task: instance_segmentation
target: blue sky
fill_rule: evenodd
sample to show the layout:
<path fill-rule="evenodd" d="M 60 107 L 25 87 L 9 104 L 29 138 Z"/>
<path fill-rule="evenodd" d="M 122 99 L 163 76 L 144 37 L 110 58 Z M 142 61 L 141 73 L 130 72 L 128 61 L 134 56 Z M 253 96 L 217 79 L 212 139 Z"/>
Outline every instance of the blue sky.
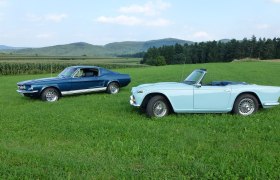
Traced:
<path fill-rule="evenodd" d="M 21 47 L 38 47 L 76 42 L 86 42 L 97 45 L 103 45 L 110 42 L 129 41 L 141 41 L 172 37 L 186 40 L 199 41 L 217 40 L 227 38 L 243 39 L 245 37 L 249 38 L 253 35 L 266 38 L 279 37 L 280 31 L 280 0 L 169 0 L 110 0 L 112 1 L 85 0 L 0 0 L 0 44 Z"/>

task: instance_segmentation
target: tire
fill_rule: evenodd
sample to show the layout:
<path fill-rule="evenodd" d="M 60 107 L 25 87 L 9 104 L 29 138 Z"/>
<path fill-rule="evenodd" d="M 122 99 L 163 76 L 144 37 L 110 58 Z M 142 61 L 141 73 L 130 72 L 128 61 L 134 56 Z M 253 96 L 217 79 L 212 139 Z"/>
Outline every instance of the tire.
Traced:
<path fill-rule="evenodd" d="M 244 95 L 240 95 L 236 100 L 234 104 L 233 111 L 234 114 L 238 114 L 244 116 L 248 116 L 258 111 L 259 107 L 259 105 L 258 101 L 256 97 L 250 94 L 242 94 Z"/>
<path fill-rule="evenodd" d="M 58 91 L 56 90 L 58 89 L 52 88 L 49 88 L 45 89 L 41 95 L 41 99 L 44 101 L 50 102 L 54 102 L 58 100 L 60 97 L 60 95 Z"/>
<path fill-rule="evenodd" d="M 157 95 L 157 96 L 152 97 L 148 102 L 146 109 L 146 113 L 148 117 L 153 117 L 160 118 L 165 116 L 169 114 L 170 108 L 168 103 L 165 97 Z"/>
<path fill-rule="evenodd" d="M 116 82 L 111 82 L 107 87 L 107 91 L 106 89 L 107 93 L 112 94 L 117 94 L 119 92 L 120 88 L 118 83 Z"/>

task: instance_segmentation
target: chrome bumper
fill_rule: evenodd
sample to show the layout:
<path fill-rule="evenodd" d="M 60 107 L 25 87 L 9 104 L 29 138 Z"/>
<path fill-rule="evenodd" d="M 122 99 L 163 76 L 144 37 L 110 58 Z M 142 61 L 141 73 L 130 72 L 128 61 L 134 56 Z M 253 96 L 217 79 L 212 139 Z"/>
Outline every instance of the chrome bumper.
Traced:
<path fill-rule="evenodd" d="M 275 102 L 271 103 L 263 103 L 263 107 L 266 108 L 267 108 L 279 105 L 280 103 L 278 102 Z"/>
<path fill-rule="evenodd" d="M 15 90 L 22 95 L 27 94 L 31 94 L 36 93 L 39 91 L 37 90 L 30 91 L 22 90 Z"/>
<path fill-rule="evenodd" d="M 130 98 L 130 103 L 131 105 L 136 107 L 140 107 L 141 106 L 137 104 L 133 95 L 131 95 Z"/>

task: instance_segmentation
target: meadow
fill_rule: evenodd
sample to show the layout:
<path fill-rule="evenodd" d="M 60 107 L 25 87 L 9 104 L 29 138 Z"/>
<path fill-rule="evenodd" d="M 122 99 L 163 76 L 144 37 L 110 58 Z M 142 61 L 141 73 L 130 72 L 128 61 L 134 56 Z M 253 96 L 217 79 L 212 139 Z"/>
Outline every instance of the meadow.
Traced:
<path fill-rule="evenodd" d="M 280 86 L 280 63 L 274 62 L 234 62 L 232 63 L 218 63 L 187 65 L 175 65 L 169 66 L 119 69 L 115 71 L 131 74 L 132 82 L 128 87 L 122 88 L 119 94 L 113 95 L 102 93 L 63 97 L 58 102 L 48 103 L 23 97 L 16 93 L 16 83 L 23 80 L 38 78 L 49 77 L 51 74 L 29 75 L 18 75 L 0 76 L 0 179 L 7 179 L 120 179 L 151 179 L 159 178 L 170 179 L 196 179 L 200 178 L 209 179 L 280 179 L 280 106 L 271 109 L 261 110 L 248 118 L 230 114 L 174 114 L 162 119 L 149 119 L 135 108 L 129 105 L 129 99 L 131 87 L 144 83 L 180 81 L 195 68 L 208 68 L 208 80 L 222 80 L 243 81 L 256 84 Z"/>

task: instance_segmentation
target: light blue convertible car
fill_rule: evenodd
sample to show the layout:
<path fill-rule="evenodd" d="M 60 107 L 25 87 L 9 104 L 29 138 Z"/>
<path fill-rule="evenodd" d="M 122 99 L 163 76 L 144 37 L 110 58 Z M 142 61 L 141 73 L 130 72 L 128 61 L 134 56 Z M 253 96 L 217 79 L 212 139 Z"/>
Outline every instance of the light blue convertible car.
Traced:
<path fill-rule="evenodd" d="M 279 105 L 280 91 L 280 87 L 267 86 L 263 86 L 252 84 L 248 84 L 244 82 L 218 81 L 214 81 L 207 84 L 203 84 L 202 81 L 208 71 L 205 69 L 196 69 L 182 82 L 171 82 L 140 85 L 132 88 L 132 94 L 130 98 L 130 104 L 134 106 L 139 107 L 146 112 L 149 117 L 162 117 L 167 115 L 171 112 L 180 113 L 224 113 L 231 112 L 245 116 L 253 114 L 260 108 L 268 108 Z"/>

